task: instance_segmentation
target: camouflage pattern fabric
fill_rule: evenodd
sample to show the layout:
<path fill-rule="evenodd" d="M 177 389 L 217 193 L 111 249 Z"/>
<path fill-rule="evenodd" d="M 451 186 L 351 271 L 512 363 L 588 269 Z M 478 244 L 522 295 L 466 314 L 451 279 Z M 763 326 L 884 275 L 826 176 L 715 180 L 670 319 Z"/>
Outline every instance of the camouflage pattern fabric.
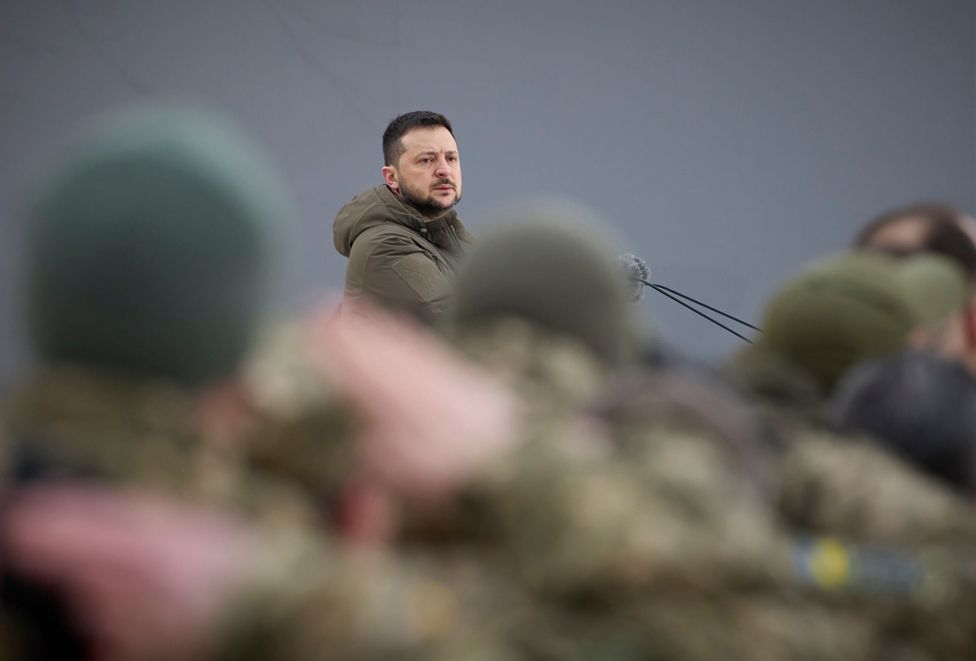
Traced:
<path fill-rule="evenodd" d="M 505 631 L 515 645 L 532 659 L 573 659 L 868 658 L 877 641 L 872 620 L 855 620 L 842 608 L 834 608 L 820 587 L 798 575 L 794 566 L 794 540 L 778 526 L 776 514 L 728 441 L 708 432 L 713 423 L 690 424 L 686 412 L 660 405 L 650 419 L 627 418 L 619 409 L 608 415 L 605 395 L 611 376 L 579 346 L 515 321 L 507 321 L 462 338 L 460 343 L 529 397 L 525 442 L 518 450 L 488 470 L 467 490 L 466 499 L 480 503 L 485 527 L 498 528 L 503 562 L 534 597 L 536 605 Z"/>
<path fill-rule="evenodd" d="M 44 370 L 13 392 L 5 404 L 2 417 L 10 445 L 6 449 L 9 480 L 66 478 L 137 487 L 166 494 L 198 505 L 228 509 L 283 524 L 307 525 L 313 517 L 303 498 L 284 483 L 260 479 L 245 469 L 239 449 L 204 437 L 199 427 L 198 411 L 193 399 L 180 389 L 165 383 L 98 374 L 86 369 L 59 368 Z"/>

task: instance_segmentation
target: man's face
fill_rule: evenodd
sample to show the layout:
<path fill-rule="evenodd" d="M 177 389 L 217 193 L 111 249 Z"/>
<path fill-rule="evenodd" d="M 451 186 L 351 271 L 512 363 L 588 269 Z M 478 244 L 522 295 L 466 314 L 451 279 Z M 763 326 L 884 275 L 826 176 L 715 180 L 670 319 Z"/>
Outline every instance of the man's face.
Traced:
<path fill-rule="evenodd" d="M 458 148 L 454 137 L 444 126 L 414 128 L 402 136 L 401 140 L 404 150 L 395 166 L 384 166 L 383 171 L 384 179 L 389 187 L 406 202 L 420 211 L 424 216 L 433 219 L 448 211 L 460 201 L 462 192 L 462 179 Z"/>

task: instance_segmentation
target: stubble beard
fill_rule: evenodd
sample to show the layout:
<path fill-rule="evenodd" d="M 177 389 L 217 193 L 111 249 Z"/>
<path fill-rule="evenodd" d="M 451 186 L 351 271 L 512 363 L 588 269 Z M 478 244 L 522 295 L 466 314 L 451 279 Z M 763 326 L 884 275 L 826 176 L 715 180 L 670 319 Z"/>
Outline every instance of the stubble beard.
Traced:
<path fill-rule="evenodd" d="M 418 195 L 401 183 L 400 190 L 400 195 L 403 201 L 413 207 L 426 218 L 436 218 L 442 215 L 457 205 L 460 201 L 461 197 L 455 187 L 455 196 L 453 200 L 448 203 L 443 203 L 435 200 L 429 192 L 424 196 Z M 441 185 L 448 182 L 440 182 L 434 185 Z"/>

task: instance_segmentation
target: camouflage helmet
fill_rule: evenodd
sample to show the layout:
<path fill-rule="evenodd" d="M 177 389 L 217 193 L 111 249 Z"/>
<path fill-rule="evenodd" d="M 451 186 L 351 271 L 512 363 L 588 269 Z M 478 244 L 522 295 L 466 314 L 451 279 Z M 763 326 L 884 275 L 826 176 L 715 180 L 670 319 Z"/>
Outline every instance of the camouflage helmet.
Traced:
<path fill-rule="evenodd" d="M 761 347 L 779 356 L 813 378 L 826 391 L 830 391 L 842 374 L 853 365 L 866 359 L 890 354 L 905 346 L 909 333 L 917 323 L 917 317 L 903 283 L 897 276 L 897 265 L 893 259 L 878 254 L 850 253 L 820 262 L 786 283 L 766 305 L 763 316 L 764 332 L 759 341 Z"/>
<path fill-rule="evenodd" d="M 196 112 L 142 108 L 115 116 L 97 128 L 38 189 L 28 228 L 27 289 L 28 336 L 42 361 L 84 364 L 144 376 L 169 378 L 187 385 L 201 385 L 228 375 L 240 362 L 265 307 L 277 239 L 290 214 L 281 187 L 258 153 L 219 119 Z"/>
<path fill-rule="evenodd" d="M 583 209 L 569 204 L 546 202 L 526 206 L 519 212 L 500 217 L 497 230 L 485 236 L 469 255 L 459 272 L 446 320 L 452 328 L 459 331 L 507 317 L 522 319 L 548 331 L 575 339 L 609 364 L 617 366 L 632 355 L 637 336 L 627 280 L 602 234 L 593 229 L 595 218 Z"/>

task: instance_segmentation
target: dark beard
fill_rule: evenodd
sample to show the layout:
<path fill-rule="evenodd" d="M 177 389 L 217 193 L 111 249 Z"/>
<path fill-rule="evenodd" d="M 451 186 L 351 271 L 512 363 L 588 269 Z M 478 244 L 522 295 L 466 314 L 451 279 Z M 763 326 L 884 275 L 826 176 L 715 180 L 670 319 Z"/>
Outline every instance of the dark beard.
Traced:
<path fill-rule="evenodd" d="M 400 192 L 401 199 L 406 203 L 413 207 L 424 216 L 428 218 L 434 218 L 447 212 L 460 201 L 460 197 L 456 197 L 455 201 L 450 205 L 446 207 L 433 201 L 431 197 L 421 198 L 415 195 L 401 185 Z"/>

